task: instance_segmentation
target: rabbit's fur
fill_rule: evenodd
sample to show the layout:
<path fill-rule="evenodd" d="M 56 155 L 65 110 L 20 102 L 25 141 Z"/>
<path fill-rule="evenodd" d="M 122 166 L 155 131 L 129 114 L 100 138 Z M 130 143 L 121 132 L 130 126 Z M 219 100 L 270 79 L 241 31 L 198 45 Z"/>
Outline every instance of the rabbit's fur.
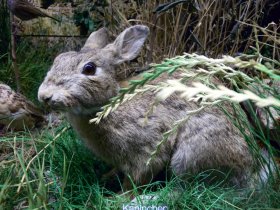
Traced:
<path fill-rule="evenodd" d="M 49 105 L 53 108 L 65 112 L 71 124 L 92 151 L 98 156 L 131 177 L 137 184 L 143 184 L 150 180 L 168 165 L 176 174 L 181 175 L 185 173 L 196 173 L 209 169 L 225 169 L 232 171 L 232 181 L 239 186 L 247 185 L 248 177 L 252 172 L 254 162 L 247 145 L 239 131 L 219 108 L 215 107 L 208 108 L 201 112 L 191 116 L 187 123 L 183 126 L 164 143 L 148 167 L 146 164 L 156 146 L 162 139 L 162 134 L 171 129 L 174 122 L 187 116 L 187 112 L 199 108 L 195 102 L 186 102 L 175 94 L 158 104 L 152 113 L 147 114 L 154 100 L 155 93 L 149 92 L 137 96 L 121 105 L 118 109 L 111 113 L 98 124 L 89 124 L 89 120 L 95 117 L 96 111 L 112 97 L 117 95 L 119 87 L 114 66 L 123 62 L 134 59 L 138 54 L 149 32 L 147 26 L 137 25 L 127 29 L 120 34 L 113 43 L 109 44 L 107 32 L 104 28 L 91 34 L 83 48 L 78 52 L 69 52 L 60 54 L 55 60 L 53 65 L 40 87 L 38 95 L 39 100 Z M 92 75 L 85 75 L 81 73 L 84 65 L 89 62 L 94 62 L 97 67 L 96 73 Z"/>

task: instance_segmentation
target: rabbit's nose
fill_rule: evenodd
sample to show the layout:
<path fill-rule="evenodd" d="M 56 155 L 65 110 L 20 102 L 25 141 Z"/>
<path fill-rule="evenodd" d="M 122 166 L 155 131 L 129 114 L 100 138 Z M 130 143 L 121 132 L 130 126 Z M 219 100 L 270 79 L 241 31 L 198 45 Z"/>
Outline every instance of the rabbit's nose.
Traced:
<path fill-rule="evenodd" d="M 50 104 L 53 99 L 54 93 L 55 93 L 54 90 L 51 89 L 46 87 L 45 85 L 41 85 L 39 88 L 38 93 L 38 100 L 43 103 L 48 104 Z"/>
<path fill-rule="evenodd" d="M 47 104 L 50 103 L 51 100 L 53 96 L 52 94 L 41 94 L 43 95 L 39 95 L 39 100 L 42 102 Z"/>

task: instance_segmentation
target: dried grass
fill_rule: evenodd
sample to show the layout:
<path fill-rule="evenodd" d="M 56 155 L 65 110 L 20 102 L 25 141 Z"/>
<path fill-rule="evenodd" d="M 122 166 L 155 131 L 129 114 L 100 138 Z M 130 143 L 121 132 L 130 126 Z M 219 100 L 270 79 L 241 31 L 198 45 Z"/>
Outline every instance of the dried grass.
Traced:
<path fill-rule="evenodd" d="M 218 57 L 223 54 L 234 55 L 243 52 L 247 52 L 251 50 L 251 46 L 258 46 L 258 51 L 271 54 L 274 59 L 279 59 L 279 41 L 275 40 L 278 31 L 280 26 L 279 22 L 260 27 L 267 12 L 270 8 L 279 6 L 280 2 L 264 0 L 255 1 L 251 0 L 247 1 L 239 0 L 222 0 L 208 1 L 204 0 L 198 1 L 185 1 L 184 3 L 178 4 L 170 9 L 162 12 L 153 12 L 159 5 L 163 5 L 167 1 L 159 0 L 155 1 L 151 0 L 141 1 L 122 1 L 118 0 L 112 1 L 107 0 L 109 6 L 105 13 L 105 19 L 109 21 L 109 26 L 116 34 L 128 26 L 135 24 L 145 24 L 149 26 L 151 30 L 150 41 L 146 60 L 148 63 L 157 62 L 166 57 L 173 57 L 184 52 L 190 53 L 194 52 L 212 57 Z"/>

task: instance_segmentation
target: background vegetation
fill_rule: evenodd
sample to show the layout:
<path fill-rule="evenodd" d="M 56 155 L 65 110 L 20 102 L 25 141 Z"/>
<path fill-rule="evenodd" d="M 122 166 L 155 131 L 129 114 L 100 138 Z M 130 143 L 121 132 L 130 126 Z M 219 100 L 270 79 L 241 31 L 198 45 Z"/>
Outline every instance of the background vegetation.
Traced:
<path fill-rule="evenodd" d="M 243 0 L 187 1 L 138 0 L 123 1 L 119 0 L 111 1 L 83 1 L 86 6 L 78 7 L 73 19 L 78 26 L 85 25 L 81 33 L 89 33 L 103 25 L 107 26 L 114 36 L 128 26 L 138 23 L 148 25 L 151 30 L 150 39 L 140 57 L 120 69 L 120 78 L 126 78 L 132 68 L 138 68 L 156 62 L 164 66 L 168 60 L 161 63 L 164 58 L 195 52 L 213 58 L 219 58 L 223 55 L 237 56 L 245 53 L 251 55 L 231 64 L 225 64 L 237 71 L 231 75 L 231 82 L 225 74 L 215 74 L 222 79 L 225 86 L 238 92 L 242 89 L 251 87 L 251 91 L 262 97 L 271 96 L 276 99 L 280 99 L 277 87 L 271 86 L 266 82 L 279 82 L 280 55 L 279 50 L 279 20 L 274 15 L 280 9 L 280 3 L 276 0 L 247 1 Z M 129 198 L 115 194 L 121 189 L 121 176 L 110 181 L 101 180 L 102 175 L 109 171 L 110 167 L 93 156 L 81 142 L 66 122 L 57 127 L 52 127 L 41 130 L 16 133 L 10 133 L 0 136 L 0 209 L 121 209 L 122 205 L 129 202 Z M 156 194 L 158 198 L 148 204 L 166 204 L 171 209 L 257 209 L 280 208 L 280 186 L 278 180 L 271 180 L 271 184 L 258 190 L 247 189 L 237 190 L 233 188 L 222 187 L 221 183 L 206 185 L 201 181 L 206 176 L 202 173 L 184 183 L 177 177 L 172 177 L 168 180 L 162 178 L 147 186 L 141 187 L 145 195 Z M 43 39 L 39 42 L 19 36 L 17 40 L 17 51 L 22 93 L 37 104 L 37 90 L 55 56 L 62 51 L 68 50 L 70 41 L 66 39 L 58 44 L 49 45 L 53 42 L 49 39 Z M 247 120 L 244 115 L 239 117 L 237 124 L 241 130 L 248 126 L 253 135 L 252 142 L 261 142 L 277 160 L 279 145 L 278 126 L 279 118 L 271 112 L 271 104 L 263 109 L 266 114 L 265 120 L 261 121 L 254 104 L 249 104 L 248 114 L 251 118 L 251 126 L 246 124 Z M 15 89 L 14 75 L 9 51 L 10 27 L 7 8 L 5 0 L 0 0 L 0 81 L 10 85 Z M 145 84 L 145 79 L 132 84 L 132 88 L 122 92 L 126 95 L 137 86 L 137 90 Z M 209 70 L 210 60 L 198 66 Z M 261 70 L 254 68 L 255 64 L 261 64 L 265 67 Z M 150 79 L 154 75 L 157 65 L 150 72 Z M 267 120 L 272 120 L 273 128 L 268 127 Z M 251 62 L 254 64 L 241 67 L 245 62 Z M 279 115 L 279 107 L 274 107 Z M 167 68 L 172 69 L 172 65 L 168 64 Z M 251 77 L 250 82 L 244 75 Z M 89 16 L 82 16 L 86 12 Z"/>

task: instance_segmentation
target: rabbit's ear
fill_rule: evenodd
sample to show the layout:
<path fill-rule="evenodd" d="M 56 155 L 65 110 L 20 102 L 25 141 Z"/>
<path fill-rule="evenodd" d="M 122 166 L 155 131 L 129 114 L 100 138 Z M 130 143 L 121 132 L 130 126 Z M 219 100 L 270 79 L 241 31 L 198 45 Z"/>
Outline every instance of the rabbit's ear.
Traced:
<path fill-rule="evenodd" d="M 135 58 L 139 53 L 149 33 L 149 28 L 146 26 L 141 25 L 137 25 L 129 28 L 125 30 L 118 36 L 114 42 L 110 47 L 111 49 L 112 47 L 116 54 L 113 61 L 113 64 L 119 64 L 125 61 L 131 60 Z"/>
<path fill-rule="evenodd" d="M 109 38 L 108 31 L 106 28 L 102 28 L 97 31 L 91 33 L 91 34 L 87 40 L 84 46 L 81 50 L 99 49 L 101 49 L 106 46 L 109 42 Z"/>

